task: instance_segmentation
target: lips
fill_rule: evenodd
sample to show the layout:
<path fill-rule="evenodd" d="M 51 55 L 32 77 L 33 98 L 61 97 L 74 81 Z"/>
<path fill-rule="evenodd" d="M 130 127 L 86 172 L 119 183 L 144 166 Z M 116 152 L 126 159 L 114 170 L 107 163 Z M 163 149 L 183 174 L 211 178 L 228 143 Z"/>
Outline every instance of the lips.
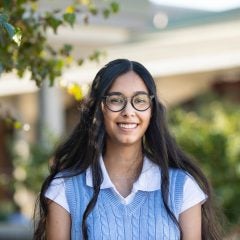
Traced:
<path fill-rule="evenodd" d="M 134 129 L 139 125 L 136 123 L 118 123 L 118 126 L 123 129 Z"/>

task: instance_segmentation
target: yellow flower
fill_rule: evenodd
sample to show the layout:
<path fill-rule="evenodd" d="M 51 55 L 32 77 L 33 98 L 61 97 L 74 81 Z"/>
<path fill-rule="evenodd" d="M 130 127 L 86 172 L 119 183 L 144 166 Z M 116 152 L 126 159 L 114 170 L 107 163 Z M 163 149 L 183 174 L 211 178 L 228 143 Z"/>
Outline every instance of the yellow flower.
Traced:
<path fill-rule="evenodd" d="M 75 12 L 75 8 L 72 6 L 70 5 L 66 8 L 65 13 L 71 14 Z"/>

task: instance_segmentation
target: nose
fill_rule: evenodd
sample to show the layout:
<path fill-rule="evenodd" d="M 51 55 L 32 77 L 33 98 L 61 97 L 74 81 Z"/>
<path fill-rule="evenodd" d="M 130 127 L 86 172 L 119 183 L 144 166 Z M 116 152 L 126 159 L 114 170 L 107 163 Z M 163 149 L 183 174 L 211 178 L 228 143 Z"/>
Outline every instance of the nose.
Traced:
<path fill-rule="evenodd" d="M 130 101 L 130 100 L 129 98 L 125 107 L 121 112 L 122 115 L 125 116 L 131 116 L 135 115 L 135 111 L 136 111 L 133 107 Z"/>

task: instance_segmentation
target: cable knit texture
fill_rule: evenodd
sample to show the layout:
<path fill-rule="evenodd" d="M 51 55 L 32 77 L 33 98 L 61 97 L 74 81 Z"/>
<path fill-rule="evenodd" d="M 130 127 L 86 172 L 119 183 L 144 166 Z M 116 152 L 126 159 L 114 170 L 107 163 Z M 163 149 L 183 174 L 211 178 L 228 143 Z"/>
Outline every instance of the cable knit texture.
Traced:
<path fill-rule="evenodd" d="M 138 191 L 134 199 L 131 203 L 126 205 L 122 204 L 118 196 L 113 192 L 111 188 L 101 189 L 98 198 L 97 203 L 87 219 L 87 224 L 89 240 L 174 240 L 179 240 L 179 230 L 165 210 L 162 199 L 160 190 L 154 191 Z M 65 179 L 67 200 L 70 208 L 72 222 L 71 235 L 72 240 L 82 240 L 82 232 L 81 228 L 82 222 L 82 217 L 87 205 L 91 198 L 93 193 L 93 188 L 86 185 L 86 174 L 84 173 L 73 177 Z M 186 177 L 186 173 L 180 170 L 172 169 L 170 171 L 170 188 L 169 205 L 176 218 L 178 219 L 183 197 L 183 188 Z"/>

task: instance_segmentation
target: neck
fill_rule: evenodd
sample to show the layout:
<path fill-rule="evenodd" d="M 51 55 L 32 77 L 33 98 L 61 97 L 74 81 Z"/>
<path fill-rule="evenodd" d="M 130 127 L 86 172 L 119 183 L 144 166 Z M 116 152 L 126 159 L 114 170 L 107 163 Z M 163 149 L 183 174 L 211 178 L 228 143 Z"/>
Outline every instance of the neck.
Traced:
<path fill-rule="evenodd" d="M 113 144 L 107 144 L 106 151 L 104 158 L 105 166 L 108 172 L 110 178 L 113 183 L 120 194 L 124 197 L 128 196 L 131 192 L 133 184 L 139 176 L 141 172 L 143 160 L 142 148 L 140 144 L 132 146 L 117 146 Z"/>
<path fill-rule="evenodd" d="M 119 177 L 124 178 L 134 178 L 136 179 L 140 173 L 142 166 L 143 160 L 142 147 L 140 143 L 136 146 L 118 146 L 110 144 L 107 144 L 105 156 L 104 154 L 104 162 L 107 170 L 110 176 L 117 178 Z"/>

